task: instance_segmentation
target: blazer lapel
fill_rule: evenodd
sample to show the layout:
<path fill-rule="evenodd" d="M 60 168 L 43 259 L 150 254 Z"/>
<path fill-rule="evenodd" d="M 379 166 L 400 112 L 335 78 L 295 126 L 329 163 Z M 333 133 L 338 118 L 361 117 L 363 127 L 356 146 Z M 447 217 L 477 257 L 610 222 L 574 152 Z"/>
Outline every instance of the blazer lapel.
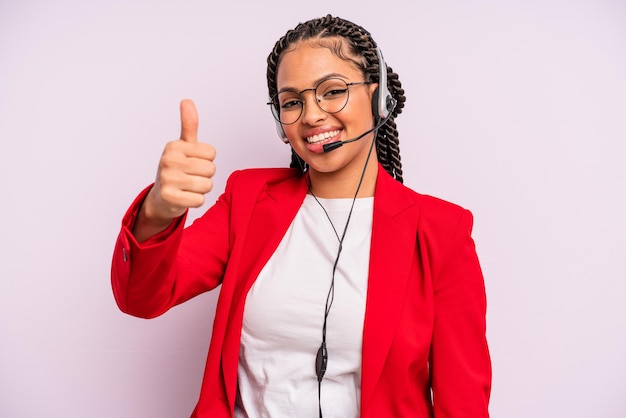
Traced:
<path fill-rule="evenodd" d="M 240 270 L 238 276 L 245 279 L 245 285 L 237 287 L 233 300 L 235 305 L 239 305 L 241 297 L 245 298 L 249 289 L 264 266 L 275 251 L 301 206 L 307 192 L 305 177 L 298 176 L 274 183 L 269 183 L 259 194 L 250 216 L 249 227 L 246 236 L 244 251 L 247 253 L 242 257 Z"/>
<path fill-rule="evenodd" d="M 249 290 L 262 269 L 275 251 L 302 204 L 307 191 L 305 177 L 297 176 L 266 184 L 251 203 L 252 207 L 242 255 L 236 276 L 241 282 L 236 285 L 234 289 L 228 323 L 231 330 L 226 335 L 222 352 L 222 368 L 230 405 L 234 405 L 236 393 L 237 366 L 238 362 L 241 326 L 243 318 L 245 299 Z M 250 191 L 253 199 L 256 192 Z"/>
<path fill-rule="evenodd" d="M 410 274 L 410 270 L 415 251 L 418 210 L 407 189 L 391 177 L 383 168 L 379 167 L 375 193 L 367 301 L 363 333 L 362 364 L 361 411 L 366 410 L 370 399 L 383 368 L 396 328 L 402 307 L 398 302 L 404 298 Z"/>

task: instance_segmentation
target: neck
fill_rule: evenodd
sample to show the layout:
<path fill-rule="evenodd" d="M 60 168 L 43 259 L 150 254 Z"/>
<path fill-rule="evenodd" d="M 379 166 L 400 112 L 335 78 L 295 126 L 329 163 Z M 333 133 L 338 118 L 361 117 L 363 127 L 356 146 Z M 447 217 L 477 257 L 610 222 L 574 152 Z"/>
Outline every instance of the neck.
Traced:
<path fill-rule="evenodd" d="M 374 196 L 376 182 L 378 171 L 378 163 L 374 152 L 365 169 L 364 175 L 363 170 L 363 166 L 357 167 L 348 167 L 338 172 L 327 173 L 309 170 L 310 182 L 310 190 L 317 197 L 330 199 L 335 198 L 354 198 L 358 187 L 357 198 Z M 362 174 L 363 178 L 359 189 L 359 184 Z"/>

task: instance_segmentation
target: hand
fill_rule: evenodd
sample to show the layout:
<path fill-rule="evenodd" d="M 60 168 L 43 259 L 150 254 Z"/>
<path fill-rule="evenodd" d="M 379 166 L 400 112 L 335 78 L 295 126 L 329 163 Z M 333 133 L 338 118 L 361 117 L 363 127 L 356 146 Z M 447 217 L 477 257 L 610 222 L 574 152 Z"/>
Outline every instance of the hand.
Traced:
<path fill-rule="evenodd" d="M 194 102 L 187 99 L 180 102 L 181 130 L 180 139 L 170 142 L 166 145 L 160 160 L 154 186 L 145 199 L 142 211 L 145 219 L 153 224 L 161 224 L 168 225 L 171 220 L 184 214 L 188 208 L 194 208 L 202 206 L 205 200 L 204 195 L 212 189 L 213 185 L 212 177 L 215 172 L 215 166 L 213 162 L 216 153 L 214 148 L 209 144 L 198 142 L 197 138 L 198 124 L 198 115 Z"/>

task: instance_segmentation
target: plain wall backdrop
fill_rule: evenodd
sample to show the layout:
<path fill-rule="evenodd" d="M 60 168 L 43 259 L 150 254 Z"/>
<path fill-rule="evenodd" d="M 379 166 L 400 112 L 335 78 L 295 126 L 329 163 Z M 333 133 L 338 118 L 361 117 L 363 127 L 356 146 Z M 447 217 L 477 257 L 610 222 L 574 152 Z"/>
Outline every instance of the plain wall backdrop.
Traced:
<path fill-rule="evenodd" d="M 200 114 L 200 138 L 218 148 L 215 190 L 207 196 L 207 206 L 217 198 L 229 173 L 238 168 L 288 165 L 290 151 L 277 137 L 267 104 L 265 60 L 275 41 L 298 22 L 330 13 L 355 21 L 370 30 L 406 89 L 407 105 L 398 120 L 406 184 L 419 192 L 436 195 L 471 209 L 475 216 L 474 236 L 484 271 L 488 297 L 488 334 L 494 369 L 491 413 L 494 418 L 623 418 L 626 414 L 626 300 L 626 3 L 621 0 L 506 0 L 272 1 L 0 0 L 0 219 L 3 224 L 0 245 L 0 416 L 8 418 L 145 418 L 187 417 L 197 400 L 217 294 L 205 294 L 151 321 L 134 318 L 118 312 L 109 285 L 110 258 L 122 215 L 136 194 L 152 180 L 165 142 L 179 137 L 179 100 L 194 98 Z M 194 219 L 207 207 L 190 213 Z"/>

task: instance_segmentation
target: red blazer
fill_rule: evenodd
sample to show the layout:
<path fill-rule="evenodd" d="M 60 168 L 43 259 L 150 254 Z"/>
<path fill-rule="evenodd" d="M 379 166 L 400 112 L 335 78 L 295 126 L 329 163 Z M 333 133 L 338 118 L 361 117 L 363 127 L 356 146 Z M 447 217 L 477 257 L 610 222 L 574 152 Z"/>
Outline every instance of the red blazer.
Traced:
<path fill-rule="evenodd" d="M 471 236 L 472 217 L 469 211 L 435 198 L 418 194 L 393 179 L 379 166 L 374 202 L 370 262 L 362 350 L 361 417 L 376 418 L 396 417 L 487 418 L 491 379 L 491 364 L 485 336 L 486 301 L 483 278 Z M 200 398 L 191 417 L 233 417 L 237 386 L 237 374 L 241 327 L 246 296 L 255 279 L 274 251 L 300 207 L 307 192 L 304 176 L 292 169 L 254 169 L 234 172 L 228 180 L 225 191 L 211 209 L 188 228 L 183 229 L 184 218 L 179 219 L 169 229 L 139 245 L 131 234 L 135 217 L 148 189 L 144 190 L 125 215 L 112 261 L 112 288 L 119 308 L 129 314 L 146 318 L 159 316 L 173 306 L 221 285 Z"/>

